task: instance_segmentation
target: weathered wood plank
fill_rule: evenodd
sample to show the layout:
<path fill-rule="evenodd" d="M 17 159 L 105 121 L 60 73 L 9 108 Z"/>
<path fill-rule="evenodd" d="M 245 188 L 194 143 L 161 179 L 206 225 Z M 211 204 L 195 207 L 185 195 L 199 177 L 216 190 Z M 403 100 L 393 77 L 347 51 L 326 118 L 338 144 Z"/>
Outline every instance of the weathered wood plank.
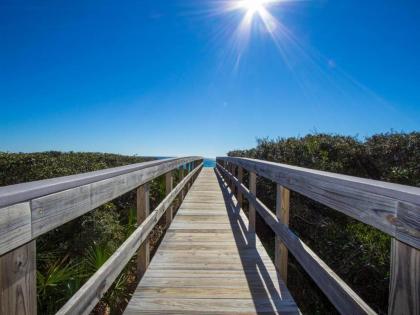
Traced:
<path fill-rule="evenodd" d="M 37 315 L 36 268 L 36 246 L 35 241 L 32 241 L 0 257 L 0 314 L 9 315 Z"/>
<path fill-rule="evenodd" d="M 251 231 L 255 231 L 256 217 L 256 210 L 253 204 L 249 204 L 249 230 Z M 257 191 L 256 190 L 256 173 L 254 172 L 249 172 L 249 189 L 250 193 L 256 196 Z M 235 184 L 233 180 L 231 178 L 231 185 Z"/>
<path fill-rule="evenodd" d="M 188 157 L 147 162 L 93 172 L 15 185 L 0 187 L 0 255 L 29 241 L 48 231 L 82 215 L 111 200 L 169 171 L 178 167 L 188 161 L 201 159 L 197 157 Z M 31 213 L 27 213 L 27 207 L 31 208 Z"/>
<path fill-rule="evenodd" d="M 181 165 L 179 169 L 180 179 L 178 180 L 182 181 L 184 177 L 185 170 L 183 165 Z M 180 194 L 180 198 L 181 202 L 184 200 L 185 192 L 184 190 L 181 190 Z"/>
<path fill-rule="evenodd" d="M 230 173 L 218 165 L 218 169 L 228 178 L 232 180 L 242 192 L 244 196 L 248 199 L 249 203 L 254 205 L 255 208 L 268 225 L 282 241 L 300 264 L 341 314 L 376 314 L 373 310 L 326 264 L 298 237 L 285 225 L 279 222 L 278 218 L 258 199 L 243 184 L 239 184 L 238 180 Z"/>
<path fill-rule="evenodd" d="M 310 198 L 345 214 L 362 222 L 373 226 L 407 244 L 420 249 L 420 188 L 395 184 L 321 171 L 265 161 L 242 158 L 223 157 L 216 160 L 221 161 L 228 161 L 266 178 L 276 183 Z"/>
<path fill-rule="evenodd" d="M 161 287 L 139 287 L 136 293 L 136 297 L 143 298 L 182 298 L 186 296 L 190 298 L 198 298 L 203 297 L 217 299 L 224 299 L 228 298 L 233 299 L 251 299 L 255 297 L 258 298 L 264 298 L 267 294 L 266 288 L 261 287 L 250 292 L 246 282 L 242 287 L 233 287 L 233 288 L 218 286 L 220 287 L 200 287 L 206 293 L 204 294 L 193 287 L 171 287 L 167 286 Z"/>
<path fill-rule="evenodd" d="M 175 161 L 164 164 L 126 174 L 64 191 L 31 200 L 32 216 L 32 237 L 34 238 L 50 230 L 82 215 L 98 207 L 151 180 L 164 174 L 178 166 L 179 161 Z"/>
<path fill-rule="evenodd" d="M 276 215 L 280 222 L 286 226 L 288 226 L 289 222 L 290 192 L 290 191 L 282 186 L 277 184 L 276 191 Z M 279 271 L 283 280 L 287 285 L 287 273 L 288 255 L 288 251 L 286 246 L 282 243 L 280 238 L 276 235 L 275 246 L 275 264 Z"/>
<path fill-rule="evenodd" d="M 32 239 L 31 234 L 31 214 L 30 205 L 27 201 L 26 203 L 22 203 L 0 209 L 0 256 L 11 250 L 20 246 L 28 242 Z"/>
<path fill-rule="evenodd" d="M 393 315 L 416 315 L 420 314 L 420 251 L 393 238 L 391 248 L 391 277 L 390 284 L 389 305 L 388 314 Z"/>
<path fill-rule="evenodd" d="M 237 190 L 237 198 L 239 206 L 242 208 L 243 204 L 243 198 L 242 194 L 240 190 Z M 238 169 L 238 177 L 237 177 L 239 182 L 242 183 L 243 183 L 243 168 L 239 166 Z"/>
<path fill-rule="evenodd" d="M 124 314 L 257 314 L 300 313 L 284 284 L 279 278 L 278 272 L 255 233 L 248 231 L 248 221 L 245 215 L 227 201 L 228 196 L 223 194 L 213 169 L 205 169 L 200 174 L 186 198 L 194 199 L 194 207 L 184 210 L 185 203 L 182 204 L 156 253 L 149 267 L 136 290 Z M 209 207 L 213 200 L 218 202 L 220 197 L 216 194 L 207 194 L 204 188 L 204 181 L 207 188 L 210 181 L 213 187 L 217 187 L 222 195 L 224 203 Z M 189 214 L 182 214 L 185 210 Z"/>
<path fill-rule="evenodd" d="M 170 194 L 173 188 L 173 180 L 174 180 L 172 171 L 169 172 L 165 174 L 165 191 L 166 195 Z M 166 226 L 169 226 L 171 223 L 173 216 L 173 206 L 171 205 L 167 210 L 166 212 L 165 221 Z"/>
<path fill-rule="evenodd" d="M 172 165 L 168 169 L 173 169 L 188 162 L 203 159 L 200 157 L 183 157 L 181 158 L 174 158 L 157 160 L 101 170 L 74 175 L 61 177 L 13 185 L 2 187 L 0 187 L 0 207 L 4 207 L 31 200 L 36 198 L 85 185 L 126 174 L 147 169 L 153 167 L 158 167 L 164 165 Z M 140 182 L 137 186 L 141 184 Z"/>
<path fill-rule="evenodd" d="M 142 244 L 158 221 L 164 214 L 167 209 L 179 193 L 189 181 L 193 175 L 201 169 L 201 164 L 183 179 L 170 194 L 165 197 L 164 199 L 156 208 L 116 251 L 101 267 L 77 292 L 56 314 L 89 314 L 90 312 L 98 302 L 102 296 L 108 289 L 116 278 L 120 273 L 139 247 Z"/>
<path fill-rule="evenodd" d="M 134 295 L 124 314 L 130 315 L 131 314 L 170 314 L 170 312 L 175 312 L 175 314 L 204 314 L 219 314 L 222 312 L 225 314 L 280 314 L 297 314 L 294 302 L 286 302 L 272 301 L 268 299 L 209 299 L 201 298 L 192 299 L 182 298 L 178 299 L 142 298 L 138 298 Z M 187 312 L 195 312 L 193 313 L 185 313 Z"/>
<path fill-rule="evenodd" d="M 138 225 L 142 224 L 150 214 L 150 195 L 149 197 L 150 189 L 150 183 L 146 183 L 138 188 L 136 193 L 137 209 L 137 221 Z M 146 239 L 140 247 L 137 253 L 137 274 L 138 278 L 142 277 L 147 269 L 150 261 L 150 250 L 149 241 L 147 237 Z"/>

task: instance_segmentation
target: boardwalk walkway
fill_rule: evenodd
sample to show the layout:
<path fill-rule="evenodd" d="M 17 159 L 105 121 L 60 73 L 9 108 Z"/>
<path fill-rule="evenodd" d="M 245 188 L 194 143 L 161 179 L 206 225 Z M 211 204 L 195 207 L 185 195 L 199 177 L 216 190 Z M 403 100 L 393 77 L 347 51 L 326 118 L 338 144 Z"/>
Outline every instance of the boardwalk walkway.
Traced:
<path fill-rule="evenodd" d="M 239 208 L 235 199 L 213 169 L 203 169 L 184 200 L 147 270 L 133 295 L 125 312 L 126 315 L 141 314 L 294 314 L 299 311 L 288 290 L 280 279 L 272 262 L 255 233 L 248 231 L 248 220 Z"/>

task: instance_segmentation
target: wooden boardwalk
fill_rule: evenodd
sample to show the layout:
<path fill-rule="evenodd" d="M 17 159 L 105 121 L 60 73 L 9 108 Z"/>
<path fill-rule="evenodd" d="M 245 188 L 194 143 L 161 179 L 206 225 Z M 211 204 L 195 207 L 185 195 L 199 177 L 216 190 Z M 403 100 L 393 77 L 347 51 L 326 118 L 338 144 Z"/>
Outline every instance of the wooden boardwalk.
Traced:
<path fill-rule="evenodd" d="M 125 311 L 126 315 L 141 314 L 294 314 L 300 313 L 293 299 L 278 274 L 270 258 L 254 232 L 248 232 L 248 219 L 239 208 L 236 200 L 213 169 L 203 169 L 185 198 L 166 234 L 130 301 Z"/>
<path fill-rule="evenodd" d="M 296 314 L 299 310 L 279 276 L 287 277 L 288 251 L 341 314 L 377 314 L 374 310 L 355 292 L 307 245 L 289 227 L 290 192 L 294 192 L 381 231 L 391 237 L 389 315 L 418 315 L 420 308 L 420 188 L 395 184 L 253 159 L 237 157 L 217 157 L 217 170 L 203 168 L 203 157 L 190 156 L 152 161 L 75 175 L 0 187 L 0 315 L 37 315 L 36 258 L 36 243 L 38 237 L 107 203 L 131 191 L 136 191 L 137 228 L 106 261 L 58 311 L 56 315 L 90 314 L 137 252 L 137 273 L 143 276 L 124 314 Z M 268 229 L 276 235 L 275 246 L 277 272 L 261 243 L 255 235 L 255 217 L 257 213 Z M 172 224 L 149 265 L 149 238 L 151 232 L 162 217 Z M 257 196 L 257 178 L 264 178 L 276 186 L 276 212 L 271 211 Z M 165 198 L 150 212 L 150 183 L 161 176 L 165 177 Z M 249 204 L 250 223 L 238 204 L 235 196 Z M 172 221 L 172 206 L 179 195 L 184 201 Z M 180 179 L 174 188 L 173 181 L 175 173 Z M 236 189 L 234 194 L 225 182 Z"/>

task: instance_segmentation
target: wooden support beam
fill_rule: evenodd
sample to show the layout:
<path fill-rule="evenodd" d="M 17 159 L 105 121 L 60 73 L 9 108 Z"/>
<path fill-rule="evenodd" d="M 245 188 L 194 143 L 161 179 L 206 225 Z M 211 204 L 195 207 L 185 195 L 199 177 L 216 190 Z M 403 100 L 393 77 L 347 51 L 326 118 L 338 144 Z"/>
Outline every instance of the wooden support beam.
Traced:
<path fill-rule="evenodd" d="M 191 178 L 188 182 L 187 187 L 187 192 L 190 190 L 191 186 L 192 179 Z M 187 166 L 188 170 L 188 174 L 189 173 L 192 171 L 192 167 L 191 163 L 186 164 L 189 166 Z"/>
<path fill-rule="evenodd" d="M 243 195 L 240 189 L 237 189 L 237 199 L 240 206 L 242 209 L 243 203 Z M 242 167 L 238 167 L 238 177 L 237 177 L 240 184 L 243 183 L 243 169 Z"/>
<path fill-rule="evenodd" d="M 179 170 L 180 178 L 180 183 L 183 180 L 184 176 L 184 166 L 182 165 Z M 182 202 L 184 198 L 185 192 L 185 191 L 183 188 L 180 193 L 180 201 Z"/>
<path fill-rule="evenodd" d="M 166 172 L 165 178 L 166 192 L 166 196 L 170 194 L 173 188 L 173 175 L 172 171 L 167 173 Z M 171 223 L 173 216 L 173 207 L 172 204 L 166 211 L 165 220 L 166 228 L 167 226 L 168 228 Z"/>
<path fill-rule="evenodd" d="M 232 163 L 230 163 L 229 166 L 229 171 L 234 177 L 235 175 L 235 171 L 234 173 L 235 165 Z M 235 192 L 234 183 L 233 185 L 233 180 L 229 180 L 230 188 L 233 194 Z"/>
<path fill-rule="evenodd" d="M 235 196 L 236 196 L 237 193 L 236 186 L 234 183 L 234 181 L 232 181 L 231 185 L 231 189 Z M 237 165 L 233 164 L 232 165 L 231 173 L 236 177 L 236 166 Z"/>
<path fill-rule="evenodd" d="M 37 315 L 36 268 L 36 241 L 33 240 L 0 257 L 0 314 L 15 315 Z"/>
<path fill-rule="evenodd" d="M 391 246 L 391 270 L 390 289 L 388 314 L 391 315 L 411 315 L 420 314 L 420 252 L 419 250 L 408 245 L 393 238 Z"/>
<path fill-rule="evenodd" d="M 287 226 L 289 225 L 289 213 L 290 195 L 290 191 L 286 188 L 282 186 L 277 184 L 276 195 L 276 215 L 279 220 L 279 222 Z M 288 251 L 285 245 L 278 236 L 276 236 L 275 247 L 275 265 L 278 270 L 283 281 L 287 284 L 287 273 L 288 255 Z"/>
<path fill-rule="evenodd" d="M 251 231 L 255 231 L 256 213 L 255 205 L 251 204 L 249 206 L 249 230 Z M 249 189 L 251 193 L 255 196 L 256 196 L 256 173 L 254 172 L 249 172 Z"/>
<path fill-rule="evenodd" d="M 150 212 L 150 197 L 149 199 L 150 184 L 146 183 L 137 189 L 137 220 L 138 226 L 145 221 L 148 216 Z M 143 276 L 149 264 L 150 260 L 150 254 L 149 241 L 147 238 L 140 247 L 138 251 L 137 258 L 137 272 L 139 279 Z"/>

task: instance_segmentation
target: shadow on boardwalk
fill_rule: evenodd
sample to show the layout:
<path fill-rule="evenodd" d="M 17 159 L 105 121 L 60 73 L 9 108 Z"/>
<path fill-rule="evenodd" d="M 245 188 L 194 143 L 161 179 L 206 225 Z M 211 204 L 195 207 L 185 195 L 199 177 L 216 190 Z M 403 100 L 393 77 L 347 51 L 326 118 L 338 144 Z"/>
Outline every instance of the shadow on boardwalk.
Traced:
<path fill-rule="evenodd" d="M 283 282 L 279 277 L 279 273 L 275 271 L 273 263 L 267 264 L 268 255 L 265 254 L 265 261 L 261 255 L 261 251 L 265 251 L 255 232 L 250 231 L 249 223 L 246 217 L 234 195 L 218 171 L 215 170 L 216 175 L 223 194 L 229 219 L 238 251 L 251 295 L 258 314 L 296 314 L 297 312 L 288 312 L 285 308 L 286 300 L 291 300 L 289 293 L 285 294 L 286 288 Z"/>

